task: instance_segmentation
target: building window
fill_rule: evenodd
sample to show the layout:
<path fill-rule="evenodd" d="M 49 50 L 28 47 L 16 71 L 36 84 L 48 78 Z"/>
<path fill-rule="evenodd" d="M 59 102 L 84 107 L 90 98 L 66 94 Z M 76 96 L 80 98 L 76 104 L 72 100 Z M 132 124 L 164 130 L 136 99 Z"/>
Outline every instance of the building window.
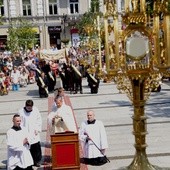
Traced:
<path fill-rule="evenodd" d="M 72 14 L 79 13 L 79 0 L 70 0 L 70 13 Z"/>
<path fill-rule="evenodd" d="M 58 13 L 57 6 L 57 0 L 49 0 L 49 13 L 50 15 L 54 15 Z"/>
<path fill-rule="evenodd" d="M 31 14 L 31 5 L 30 0 L 23 0 L 23 16 L 30 16 Z"/>
<path fill-rule="evenodd" d="M 4 16 L 4 7 L 3 0 L 0 0 L 0 16 Z"/>

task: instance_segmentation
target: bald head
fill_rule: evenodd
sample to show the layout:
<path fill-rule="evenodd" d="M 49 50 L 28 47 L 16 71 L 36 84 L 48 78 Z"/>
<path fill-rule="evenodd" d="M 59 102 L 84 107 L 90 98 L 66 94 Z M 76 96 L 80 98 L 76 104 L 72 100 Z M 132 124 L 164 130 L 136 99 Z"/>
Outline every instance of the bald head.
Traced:
<path fill-rule="evenodd" d="M 94 111 L 90 110 L 87 112 L 87 118 L 90 122 L 94 120 L 95 118 L 95 116 Z"/>

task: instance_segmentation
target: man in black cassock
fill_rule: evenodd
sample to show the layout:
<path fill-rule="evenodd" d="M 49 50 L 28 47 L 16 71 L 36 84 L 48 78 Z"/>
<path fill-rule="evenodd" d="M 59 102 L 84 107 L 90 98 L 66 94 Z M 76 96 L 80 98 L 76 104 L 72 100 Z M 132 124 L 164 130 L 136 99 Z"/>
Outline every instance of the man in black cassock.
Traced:
<path fill-rule="evenodd" d="M 80 67 L 78 60 L 75 65 L 71 65 L 71 68 L 73 73 L 74 87 L 74 92 L 75 90 L 74 94 L 76 94 L 79 90 L 81 94 L 83 93 L 82 86 L 82 75 L 80 71 L 81 69 L 81 65 Z"/>
<path fill-rule="evenodd" d="M 89 73 L 85 74 L 87 75 L 87 78 L 88 84 L 91 90 L 91 94 L 97 94 L 98 92 L 98 91 L 100 80 L 96 77 Z"/>
<path fill-rule="evenodd" d="M 52 73 L 49 63 L 48 64 L 45 60 L 41 69 L 42 69 L 42 70 L 45 74 L 47 78 L 48 82 L 48 90 L 49 92 L 53 92 L 54 90 L 54 88 L 56 84 L 56 78 L 54 74 L 55 73 Z"/>
<path fill-rule="evenodd" d="M 48 88 L 47 90 L 48 85 L 48 81 L 46 76 L 45 73 L 42 72 L 38 77 L 37 80 L 37 84 L 39 88 L 39 94 L 40 98 L 48 97 Z"/>

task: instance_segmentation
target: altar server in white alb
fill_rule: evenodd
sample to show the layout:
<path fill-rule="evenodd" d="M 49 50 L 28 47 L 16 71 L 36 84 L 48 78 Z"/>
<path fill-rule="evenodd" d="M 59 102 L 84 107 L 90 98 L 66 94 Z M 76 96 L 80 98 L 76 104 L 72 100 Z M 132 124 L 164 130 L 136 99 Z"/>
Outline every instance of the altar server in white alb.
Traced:
<path fill-rule="evenodd" d="M 85 162 L 86 164 L 97 165 L 101 165 L 105 163 L 106 159 L 104 161 L 105 155 L 105 151 L 107 147 L 108 149 L 108 145 L 106 132 L 103 124 L 100 120 L 96 120 L 95 117 L 94 111 L 90 110 L 87 113 L 87 120 L 83 121 L 80 127 L 79 132 L 79 138 L 82 146 L 84 157 Z"/>
<path fill-rule="evenodd" d="M 77 132 L 77 128 L 74 117 L 71 107 L 63 103 L 63 97 L 59 96 L 56 99 L 55 97 L 56 107 L 56 111 L 54 111 L 50 112 L 47 118 L 48 120 L 49 126 L 50 124 L 51 133 L 55 133 L 62 132 L 70 131 Z"/>
<path fill-rule="evenodd" d="M 34 102 L 31 100 L 26 100 L 25 104 L 26 105 L 19 110 L 19 114 L 21 117 L 21 126 L 25 127 L 28 131 L 30 136 L 30 151 L 33 158 L 34 164 L 35 165 L 33 166 L 40 167 L 42 156 L 41 146 L 40 141 L 40 133 L 42 129 L 42 120 L 41 115 L 38 108 L 34 106 Z"/>
<path fill-rule="evenodd" d="M 30 148 L 29 141 L 29 136 L 28 132 L 25 128 L 20 126 L 21 122 L 21 119 L 19 115 L 17 114 L 16 113 L 13 117 L 13 126 L 7 132 L 7 170 L 33 170 L 32 165 L 33 165 L 33 161 L 29 148 Z"/>

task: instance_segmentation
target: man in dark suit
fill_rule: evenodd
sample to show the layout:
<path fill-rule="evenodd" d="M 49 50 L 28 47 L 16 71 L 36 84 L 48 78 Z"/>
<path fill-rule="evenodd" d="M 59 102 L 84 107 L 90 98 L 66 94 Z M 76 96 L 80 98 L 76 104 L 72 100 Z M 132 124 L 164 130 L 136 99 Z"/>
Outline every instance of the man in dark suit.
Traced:
<path fill-rule="evenodd" d="M 74 90 L 75 90 L 74 94 L 75 94 L 79 91 L 77 90 L 80 90 L 80 93 L 83 94 L 82 85 L 82 75 L 80 71 L 81 70 L 81 66 L 80 66 L 78 61 L 76 61 L 74 66 L 72 63 L 71 68 L 73 72 L 74 82 Z"/>
<path fill-rule="evenodd" d="M 91 94 L 97 94 L 98 92 L 98 91 L 100 80 L 96 77 L 89 73 L 87 73 L 87 78 L 88 84 L 91 90 Z"/>

